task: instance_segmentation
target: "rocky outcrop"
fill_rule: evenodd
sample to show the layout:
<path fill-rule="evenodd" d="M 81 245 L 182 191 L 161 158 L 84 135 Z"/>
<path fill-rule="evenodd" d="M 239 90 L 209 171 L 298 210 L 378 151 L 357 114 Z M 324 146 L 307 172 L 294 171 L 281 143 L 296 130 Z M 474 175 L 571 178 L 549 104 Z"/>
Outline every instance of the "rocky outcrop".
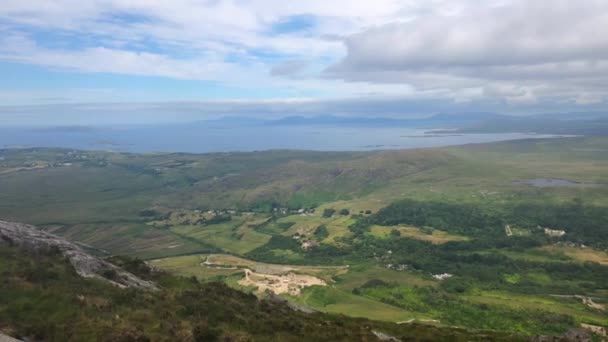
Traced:
<path fill-rule="evenodd" d="M 106 261 L 94 256 L 90 255 L 77 245 L 68 241 L 63 238 L 41 230 L 33 226 L 19 223 L 0 221 L 0 244 L 19 246 L 32 252 L 57 250 L 63 254 L 69 261 L 79 275 L 86 278 L 95 278 L 102 279 L 120 287 L 132 287 L 146 289 L 156 289 L 156 285 L 152 282 L 143 280 L 132 274 Z"/>
<path fill-rule="evenodd" d="M 23 342 L 20 340 L 18 340 L 11 337 L 3 334 L 0 331 L 0 342 Z"/>

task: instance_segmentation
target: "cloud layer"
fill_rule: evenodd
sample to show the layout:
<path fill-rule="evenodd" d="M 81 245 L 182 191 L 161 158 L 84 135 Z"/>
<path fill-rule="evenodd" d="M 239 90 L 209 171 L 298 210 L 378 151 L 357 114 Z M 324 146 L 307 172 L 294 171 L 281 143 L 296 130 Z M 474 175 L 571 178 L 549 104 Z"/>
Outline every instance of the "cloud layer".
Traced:
<path fill-rule="evenodd" d="M 423 15 L 404 23 L 393 23 L 369 29 L 343 38 L 348 54 L 339 63 L 328 68 L 327 75 L 347 80 L 392 83 L 409 83 L 419 88 L 481 88 L 484 96 L 499 96 L 515 102 L 536 101 L 540 96 L 572 100 L 581 104 L 602 101 L 606 97 L 607 85 L 602 81 L 608 79 L 608 35 L 601 34 L 608 26 L 608 2 L 597 0 L 572 1 L 555 0 L 551 1 L 512 1 L 485 7 L 475 6 L 454 14 L 436 14 Z"/>
<path fill-rule="evenodd" d="M 188 0 L 93 0 L 89 1 L 67 0 L 45 1 L 3 0 L 0 4 L 0 62 L 42 67 L 57 73 L 59 79 L 72 72 L 89 75 L 93 85 L 98 74 L 113 74 L 134 77 L 158 77 L 172 80 L 210 82 L 234 90 L 239 96 L 218 92 L 218 99 L 248 99 L 247 94 L 263 93 L 264 103 L 283 103 L 287 97 L 323 104 L 365 98 L 372 102 L 397 98 L 403 101 L 437 103 L 436 111 L 449 111 L 448 103 L 457 111 L 465 103 L 472 107 L 492 104 L 498 112 L 520 111 L 524 108 L 539 111 L 562 107 L 584 108 L 604 105 L 608 99 L 608 38 L 604 32 L 608 26 L 608 2 L 601 0 L 493 0 L 480 2 L 472 0 L 381 0 L 371 1 Z M 112 101 L 111 97 L 90 95 L 112 93 L 112 89 L 61 92 L 53 87 L 41 90 L 34 76 L 30 88 L 14 89 L 7 83 L 0 83 L 0 97 L 7 105 L 43 98 L 55 99 L 70 98 L 69 102 Z M 135 85 L 131 91 L 118 90 L 122 101 L 141 97 Z"/>

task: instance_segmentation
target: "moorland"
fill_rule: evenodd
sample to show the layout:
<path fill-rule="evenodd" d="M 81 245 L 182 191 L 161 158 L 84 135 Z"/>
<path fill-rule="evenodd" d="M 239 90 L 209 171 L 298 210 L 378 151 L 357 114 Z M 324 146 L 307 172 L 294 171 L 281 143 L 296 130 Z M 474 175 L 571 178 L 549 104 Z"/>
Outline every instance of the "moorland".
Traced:
<path fill-rule="evenodd" d="M 0 219 L 34 224 L 77 243 L 103 258 L 118 255 L 144 260 L 149 265 L 208 284 L 219 282 L 237 290 L 262 296 L 262 289 L 286 288 L 276 293 L 293 303 L 317 311 L 403 324 L 420 324 L 532 335 L 559 335 L 574 327 L 608 327 L 608 139 L 600 136 L 525 140 L 424 149 L 364 152 L 321 152 L 278 150 L 261 152 L 196 154 L 174 153 L 125 153 L 45 148 L 0 150 Z"/>

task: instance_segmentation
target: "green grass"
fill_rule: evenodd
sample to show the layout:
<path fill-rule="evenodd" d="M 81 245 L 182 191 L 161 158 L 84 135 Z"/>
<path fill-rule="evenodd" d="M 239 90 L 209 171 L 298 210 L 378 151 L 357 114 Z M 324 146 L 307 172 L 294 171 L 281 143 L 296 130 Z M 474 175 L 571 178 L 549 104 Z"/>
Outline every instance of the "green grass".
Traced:
<path fill-rule="evenodd" d="M 305 274 L 317 277 L 331 283 L 335 277 L 348 272 L 348 268 L 344 267 L 296 265 L 276 264 L 263 263 L 250 260 L 233 255 L 223 254 L 199 254 L 197 255 L 180 256 L 157 259 L 150 261 L 154 266 L 182 276 L 195 276 L 202 279 L 206 279 L 223 275 L 233 275 L 238 274 L 242 276 L 242 269 L 247 268 L 259 273 L 268 274 L 281 275 L 291 272 L 299 274 Z M 202 266 L 201 263 L 207 261 L 220 268 Z M 226 268 L 237 268 L 231 270 Z"/>
<path fill-rule="evenodd" d="M 480 291 L 473 295 L 463 296 L 462 298 L 470 302 L 483 304 L 504 306 L 515 309 L 539 309 L 551 312 L 574 316 L 579 323 L 585 323 L 608 326 L 608 317 L 604 314 L 596 310 L 592 310 L 584 306 L 580 300 L 572 299 L 568 299 L 537 295 L 526 295 L 502 292 L 498 291 Z"/>
<path fill-rule="evenodd" d="M 283 231 L 279 234 L 286 236 L 291 236 L 297 233 L 312 236 L 312 235 L 318 226 L 325 225 L 328 230 L 329 234 L 322 242 L 329 244 L 336 244 L 336 239 L 341 237 L 353 235 L 348 229 L 348 226 L 356 222 L 349 216 L 343 216 L 336 214 L 329 218 L 321 217 L 322 209 L 317 209 L 315 213 L 304 216 L 300 215 L 293 215 L 281 218 L 276 223 L 293 223 L 293 225 L 286 230 Z"/>
<path fill-rule="evenodd" d="M 416 227 L 396 226 L 393 227 L 389 226 L 383 226 L 375 225 L 371 227 L 370 234 L 378 238 L 390 238 L 392 230 L 397 230 L 400 234 L 400 238 L 408 238 L 430 242 L 434 244 L 441 244 L 453 241 L 466 241 L 470 239 L 463 236 L 448 233 L 438 229 L 429 229 L 428 233 L 421 229 Z"/>
<path fill-rule="evenodd" d="M 428 277 L 412 272 L 391 270 L 377 266 L 371 265 L 357 265 L 349 267 L 349 272 L 338 277 L 337 287 L 344 290 L 349 291 L 361 286 L 371 279 L 378 279 L 390 283 L 394 283 L 399 285 L 418 286 L 422 287 L 427 286 L 433 287 L 438 285 L 438 283 Z"/>
<path fill-rule="evenodd" d="M 251 228 L 244 226 L 246 221 L 242 219 L 236 219 L 229 222 L 204 226 L 180 226 L 172 227 L 171 231 L 214 246 L 225 251 L 242 255 L 267 243 L 271 236 L 266 234 L 260 233 Z"/>
<path fill-rule="evenodd" d="M 573 259 L 566 256 L 565 255 L 553 254 L 546 251 L 537 249 L 517 250 L 518 251 L 512 250 L 501 249 L 503 250 L 495 249 L 481 252 L 478 253 L 483 254 L 490 255 L 494 254 L 498 254 L 506 256 L 515 260 L 524 260 L 534 262 L 546 262 L 550 263 L 557 262 L 565 263 L 574 261 Z"/>
<path fill-rule="evenodd" d="M 176 273 L 210 279 L 226 276 L 225 281 L 235 287 L 238 276 L 228 271 L 203 269 L 197 265 L 200 257 L 192 254 L 223 251 L 242 256 L 267 245 L 272 236 L 290 237 L 296 233 L 311 235 L 318 226 L 325 225 L 329 234 L 322 242 L 322 255 L 279 245 L 271 247 L 272 262 L 306 266 L 350 263 L 349 273 L 337 275 L 327 270 L 300 269 L 304 272 L 317 272 L 325 279 L 336 278 L 334 287 L 307 290 L 296 301 L 327 311 L 394 321 L 431 315 L 379 302 L 384 294 L 355 295 L 351 292 L 373 278 L 402 287 L 434 288 L 443 291 L 464 290 L 457 295 L 468 303 L 517 309 L 538 309 L 573 316 L 576 322 L 606 322 L 577 302 L 551 299 L 550 294 L 596 294 L 601 302 L 608 295 L 598 289 L 597 269 L 591 270 L 583 281 L 560 270 L 589 261 L 606 264 L 605 253 L 588 249 L 571 249 L 554 246 L 531 230 L 512 226 L 515 232 L 513 239 L 541 241 L 545 246 L 511 248 L 508 241 L 499 246 L 483 241 L 483 236 L 464 236 L 448 233 L 451 227 L 437 227 L 431 235 L 418 228 L 401 228 L 401 239 L 388 238 L 393 227 L 374 227 L 361 238 L 348 228 L 358 221 L 354 216 L 368 210 L 374 213 L 398 200 L 410 199 L 423 203 L 430 202 L 473 205 L 492 212 L 508 206 L 522 203 L 559 204 L 581 198 L 587 206 L 608 207 L 608 186 L 592 188 L 536 188 L 514 184 L 515 181 L 537 178 L 557 178 L 583 182 L 608 184 L 608 138 L 572 138 L 505 142 L 443 148 L 365 153 L 335 153 L 280 151 L 220 154 L 131 154 L 86 152 L 87 158 L 71 160 L 72 166 L 3 172 L 31 162 L 65 162 L 67 151 L 55 149 L 15 150 L 4 153 L 6 167 L 0 167 L 0 218 L 42 225 L 53 232 L 113 254 L 127 254 L 152 259 L 168 257 L 154 263 Z M 209 209 L 268 210 L 250 217 L 234 215 L 231 221 L 219 224 L 193 225 L 169 216 L 168 221 L 163 218 L 166 213 L 187 213 L 187 220 L 197 219 L 194 209 L 204 212 Z M 410 271 L 393 271 L 382 267 L 390 261 L 375 258 L 394 246 L 403 246 L 401 257 L 410 264 Z M 272 206 L 285 207 L 316 206 L 316 213 L 310 216 L 292 215 L 269 220 Z M 435 281 L 430 276 L 458 263 L 462 268 L 454 268 L 455 280 L 444 282 Z M 324 208 L 349 209 L 351 216 L 320 217 Z M 503 257 L 504 269 L 470 261 Z M 470 244 L 471 248 L 453 255 L 454 262 L 443 248 Z M 470 324 L 479 312 L 469 307 L 458 324 Z M 141 210 L 154 210 L 160 217 L 142 218 Z M 476 264 L 475 274 L 463 268 Z M 164 222 L 157 227 L 149 225 L 150 221 Z M 414 271 L 413 263 L 422 265 L 420 270 Z M 516 332 L 530 328 L 515 326 Z M 487 274 L 487 279 L 477 278 L 478 274 Z M 525 271 L 516 269 L 521 265 L 527 265 Z M 343 257 L 338 251 L 352 253 Z"/>
<path fill-rule="evenodd" d="M 603 251 L 598 250 L 588 247 L 583 248 L 579 247 L 574 247 L 551 245 L 553 246 L 545 246 L 540 249 L 544 252 L 550 253 L 554 258 L 572 259 L 576 260 L 580 262 L 591 262 L 598 263 L 604 265 L 608 265 L 608 253 Z"/>
<path fill-rule="evenodd" d="M 206 260 L 206 255 L 192 255 L 190 256 L 182 256 L 152 260 L 151 265 L 175 274 L 188 277 L 190 276 L 194 276 L 201 280 L 210 280 L 230 276 L 236 274 L 242 274 L 242 270 L 231 270 L 210 268 L 199 265 Z"/>
<path fill-rule="evenodd" d="M 459 326 L 477 329 L 489 329 L 503 331 L 513 331 L 525 334 L 541 333 L 552 334 L 562 331 L 573 324 L 571 316 L 565 314 L 546 311 L 540 306 L 518 307 L 499 305 L 492 305 L 473 303 L 454 296 L 450 296 L 434 289 L 424 288 L 414 288 L 406 286 L 395 286 L 375 285 L 360 288 L 357 292 L 369 298 L 382 301 L 397 307 L 421 313 L 436 320 L 442 324 Z"/>
<path fill-rule="evenodd" d="M 314 286 L 304 290 L 300 297 L 291 297 L 289 298 L 299 304 L 306 306 L 325 312 L 342 314 L 353 317 L 365 317 L 371 319 L 385 321 L 398 322 L 407 321 L 414 318 L 425 318 L 425 316 L 410 312 L 385 304 L 359 296 L 354 295 L 348 292 L 331 287 L 326 287 Z"/>
<path fill-rule="evenodd" d="M 284 205 L 316 202 L 320 210 L 325 207 L 346 208 L 355 214 L 367 210 L 375 211 L 401 198 L 489 204 L 527 200 L 561 202 L 577 197 L 584 198 L 587 204 L 608 205 L 608 187 L 592 188 L 552 188 L 540 189 L 512 185 L 515 180 L 545 177 L 560 178 L 585 182 L 608 183 L 608 138 L 574 138 L 507 142 L 431 149 L 366 153 L 336 153 L 277 151 L 253 153 L 211 154 L 129 154 L 98 152 L 81 152 L 87 159 L 79 159 L 60 149 L 10 150 L 3 153 L 7 165 L 14 168 L 33 161 L 50 163 L 71 162 L 68 166 L 0 174 L 0 218 L 42 225 L 57 224 L 67 226 L 112 224 L 111 229 L 142 221 L 139 211 L 152 208 L 163 210 L 248 208 L 277 203 Z M 328 226 L 331 236 L 324 242 L 331 243 L 337 237 L 349 235 L 344 223 Z M 127 241 L 111 253 L 133 249 Z M 262 236 L 250 235 L 252 245 L 263 240 Z M 115 244 L 103 241 L 104 245 L 114 248 Z M 234 250 L 247 250 L 247 246 L 240 246 Z M 218 245 L 227 246 L 226 239 Z M 118 229 L 114 235 L 120 235 L 122 230 Z"/>
<path fill-rule="evenodd" d="M 143 270 L 140 263 L 135 267 L 160 285 L 158 291 L 119 288 L 99 279 L 85 279 L 78 276 L 64 258 L 57 254 L 31 253 L 0 245 L 0 270 L 4 276 L 0 300 L 0 323 L 3 333 L 23 339 L 32 339 L 48 341 L 159 341 L 192 340 L 209 341 L 220 340 L 273 341 L 370 341 L 376 339 L 371 331 L 380 331 L 405 339 L 455 339 L 459 341 L 477 341 L 490 336 L 494 339 L 511 340 L 509 335 L 489 332 L 480 333 L 444 328 L 397 324 L 319 313 L 311 315 L 295 311 L 281 303 L 259 300 L 252 295 L 233 290 L 222 284 L 210 282 L 201 283 L 193 280 Z"/>

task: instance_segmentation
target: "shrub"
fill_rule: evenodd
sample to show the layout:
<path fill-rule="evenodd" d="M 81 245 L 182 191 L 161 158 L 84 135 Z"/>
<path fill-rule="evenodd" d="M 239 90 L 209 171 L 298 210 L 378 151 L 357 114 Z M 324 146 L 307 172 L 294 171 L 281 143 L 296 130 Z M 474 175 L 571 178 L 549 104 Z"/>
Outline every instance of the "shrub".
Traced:
<path fill-rule="evenodd" d="M 322 216 L 326 218 L 332 217 L 334 214 L 336 210 L 332 208 L 326 208 L 328 209 L 324 209 Z"/>

